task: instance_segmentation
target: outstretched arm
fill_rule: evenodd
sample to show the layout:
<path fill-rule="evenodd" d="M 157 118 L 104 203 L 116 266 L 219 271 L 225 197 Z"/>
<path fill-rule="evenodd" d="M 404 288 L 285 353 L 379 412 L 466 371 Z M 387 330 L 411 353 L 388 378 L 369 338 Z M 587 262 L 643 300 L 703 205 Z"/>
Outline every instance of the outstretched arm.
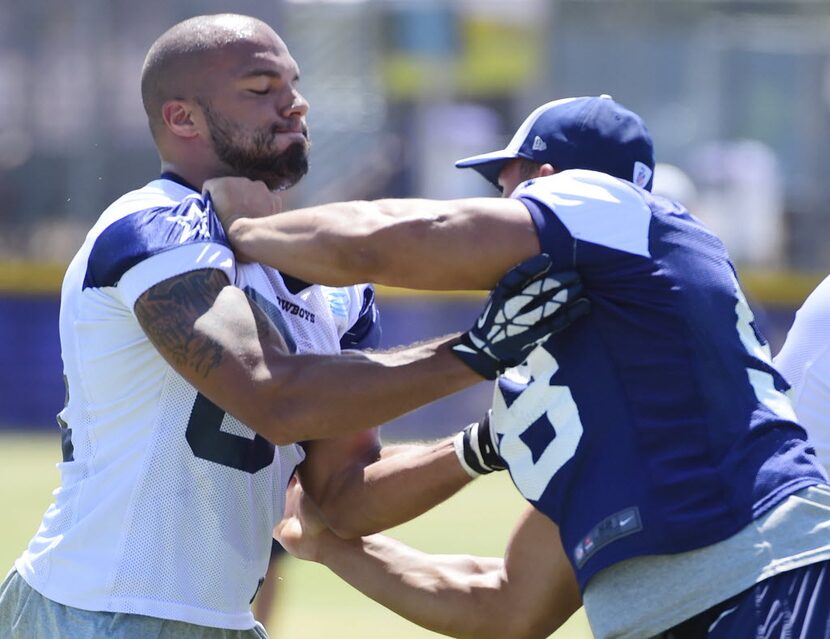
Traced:
<path fill-rule="evenodd" d="M 368 354 L 352 351 L 339 355 L 289 355 L 281 335 L 262 310 L 219 271 L 205 268 L 161 281 L 140 296 L 135 305 L 135 313 L 146 335 L 171 366 L 210 400 L 275 444 L 334 436 L 376 426 L 424 404 L 479 382 L 481 378 L 449 351 L 456 338 L 444 338 L 392 352 Z"/>
<path fill-rule="evenodd" d="M 413 444 L 395 447 L 393 451 L 381 450 L 372 434 L 367 432 L 358 436 L 319 440 L 306 444 L 307 458 L 299 468 L 301 482 L 305 490 L 319 507 L 327 526 L 340 537 L 353 538 L 387 529 L 410 520 L 450 497 L 472 480 L 460 465 L 451 439 L 431 444 Z"/>
<path fill-rule="evenodd" d="M 347 351 L 339 355 L 288 355 L 284 341 L 265 313 L 240 289 L 231 285 L 225 273 L 215 269 L 199 269 L 161 281 L 140 295 L 134 305 L 135 314 L 146 335 L 171 366 L 207 398 L 274 443 L 281 444 L 340 435 L 374 427 L 429 402 L 469 386 L 523 360 L 529 350 L 552 333 L 564 329 L 584 305 L 574 305 L 569 293 L 578 294 L 579 286 L 563 285 L 547 272 L 550 263 L 541 254 L 509 271 L 493 291 L 477 323 L 460 339 L 443 338 L 386 353 Z"/>
<path fill-rule="evenodd" d="M 241 178 L 218 178 L 205 183 L 204 190 L 210 193 L 216 210 L 236 251 L 243 259 L 268 264 L 305 280 L 335 286 L 365 282 L 419 289 L 444 290 L 491 289 L 508 268 L 541 251 L 532 218 L 523 203 L 515 199 L 477 198 L 442 201 L 419 199 L 391 199 L 334 203 L 272 215 L 275 196 L 261 183 Z"/>
<path fill-rule="evenodd" d="M 495 638 L 530 639 L 547 637 L 578 609 L 581 599 L 575 576 L 562 548 L 557 527 L 535 509 L 528 509 L 519 520 L 511 537 L 504 559 L 456 555 L 432 555 L 423 553 L 385 536 L 377 535 L 353 541 L 344 540 L 321 528 L 310 505 L 304 501 L 302 517 L 289 517 L 277 527 L 278 537 L 290 552 L 304 558 L 321 562 L 358 590 L 416 624 L 452 637 L 483 639 Z"/>
<path fill-rule="evenodd" d="M 408 521 L 447 499 L 476 477 L 506 468 L 504 461 L 499 455 L 487 412 L 482 420 L 471 424 L 451 438 L 431 444 L 410 444 L 381 448 L 374 431 L 364 431 L 352 436 L 306 442 L 307 457 L 298 470 L 304 492 L 311 497 L 327 527 L 342 538 L 353 538 L 382 531 Z"/>

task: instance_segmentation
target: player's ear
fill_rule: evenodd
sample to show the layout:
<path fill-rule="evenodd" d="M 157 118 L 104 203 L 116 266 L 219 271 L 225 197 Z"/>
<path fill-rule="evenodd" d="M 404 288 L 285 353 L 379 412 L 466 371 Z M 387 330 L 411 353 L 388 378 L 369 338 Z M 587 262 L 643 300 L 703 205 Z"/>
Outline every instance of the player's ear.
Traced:
<path fill-rule="evenodd" d="M 543 163 L 539 169 L 539 173 L 538 177 L 546 177 L 553 174 L 557 173 L 556 168 L 552 165 L 548 163 Z"/>
<path fill-rule="evenodd" d="M 199 130 L 197 122 L 198 116 L 196 110 L 191 102 L 187 100 L 168 100 L 162 107 L 162 117 L 166 128 L 172 132 L 176 137 L 191 138 L 199 136 Z"/>

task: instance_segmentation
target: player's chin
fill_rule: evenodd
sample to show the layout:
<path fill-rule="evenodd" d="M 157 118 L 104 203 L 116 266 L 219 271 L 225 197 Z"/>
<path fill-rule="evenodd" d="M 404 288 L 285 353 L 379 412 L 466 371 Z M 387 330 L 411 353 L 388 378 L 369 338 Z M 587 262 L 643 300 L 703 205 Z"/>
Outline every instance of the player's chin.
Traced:
<path fill-rule="evenodd" d="M 284 190 L 296 184 L 308 171 L 309 165 L 307 144 L 294 144 L 281 154 L 274 164 L 273 169 L 265 176 L 259 177 L 273 190 Z"/>
<path fill-rule="evenodd" d="M 298 140 L 289 145 L 281 155 L 281 156 L 285 162 L 300 165 L 304 165 L 307 169 L 311 146 L 310 142 L 306 137 L 302 137 Z"/>

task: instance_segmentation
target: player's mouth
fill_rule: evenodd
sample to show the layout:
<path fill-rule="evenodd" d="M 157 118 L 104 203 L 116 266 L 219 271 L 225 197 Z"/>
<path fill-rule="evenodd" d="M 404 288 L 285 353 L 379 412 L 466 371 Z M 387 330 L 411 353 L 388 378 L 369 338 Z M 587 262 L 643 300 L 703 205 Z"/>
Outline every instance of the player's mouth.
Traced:
<path fill-rule="evenodd" d="M 304 131 L 285 130 L 280 131 L 276 131 L 274 135 L 275 138 L 279 137 L 284 140 L 288 139 L 292 143 L 298 142 L 303 143 L 307 143 L 307 135 Z"/>
<path fill-rule="evenodd" d="M 296 123 L 281 126 L 275 124 L 272 128 L 272 133 L 275 138 L 278 136 L 296 138 L 296 141 L 307 141 L 308 137 L 308 131 L 306 126 L 301 121 Z"/>

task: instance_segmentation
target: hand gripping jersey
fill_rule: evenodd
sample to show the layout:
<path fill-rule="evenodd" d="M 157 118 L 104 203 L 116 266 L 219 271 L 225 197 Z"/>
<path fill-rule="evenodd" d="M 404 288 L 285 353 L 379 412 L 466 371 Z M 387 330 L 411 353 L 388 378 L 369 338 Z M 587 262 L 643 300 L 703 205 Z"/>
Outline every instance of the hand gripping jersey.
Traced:
<path fill-rule="evenodd" d="M 141 293 L 165 279 L 196 269 L 219 268 L 269 315 L 293 351 L 303 353 L 338 353 L 341 345 L 350 348 L 375 344 L 378 332 L 371 288 L 363 287 L 336 289 L 305 285 L 259 265 L 236 263 L 217 217 L 196 191 L 171 179 L 159 179 L 119 199 L 104 212 L 69 267 L 62 288 L 60 331 L 68 400 L 58 419 L 64 427 L 64 462 L 59 465 L 62 480 L 40 528 L 16 566 L 22 577 L 41 594 L 59 603 L 89 610 L 133 613 L 229 629 L 249 629 L 255 624 L 249 605 L 268 566 L 273 527 L 282 515 L 285 486 L 304 454 L 300 445 L 276 447 L 203 397 L 164 361 L 142 332 L 132 309 Z"/>
<path fill-rule="evenodd" d="M 592 575 L 607 566 L 635 556 L 682 552 L 708 545 L 731 536 L 794 491 L 826 480 L 783 393 L 786 384 L 770 363 L 769 350 L 757 329 L 723 245 L 682 207 L 605 174 L 575 169 L 524 183 L 511 195 L 526 204 L 536 225 L 542 249 L 554 259 L 554 269 L 577 269 L 592 303 L 592 313 L 533 352 L 526 364 L 506 372 L 496 384 L 492 421 L 513 480 L 523 496 L 560 526 L 562 541 L 583 588 Z"/>

